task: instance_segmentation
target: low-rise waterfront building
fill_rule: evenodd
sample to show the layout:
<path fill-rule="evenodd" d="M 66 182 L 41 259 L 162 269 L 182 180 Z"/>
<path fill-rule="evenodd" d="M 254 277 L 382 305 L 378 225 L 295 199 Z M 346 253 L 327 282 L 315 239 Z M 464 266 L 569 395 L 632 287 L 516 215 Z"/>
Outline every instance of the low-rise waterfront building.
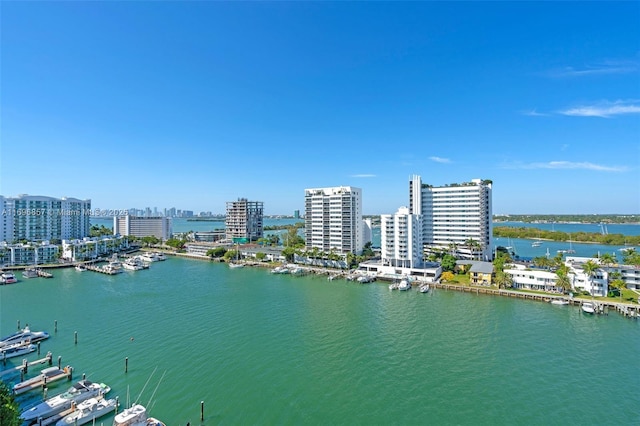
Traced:
<path fill-rule="evenodd" d="M 51 244 L 47 241 L 43 241 L 39 243 L 13 244 L 8 244 L 5 242 L 0 242 L 0 266 L 13 266 L 34 265 L 58 263 L 59 251 L 59 245 Z"/>
<path fill-rule="evenodd" d="M 62 258 L 69 261 L 81 261 L 92 260 L 112 254 L 121 251 L 126 250 L 130 248 L 129 239 L 125 236 L 120 235 L 114 236 L 92 237 L 88 238 L 62 241 Z"/>

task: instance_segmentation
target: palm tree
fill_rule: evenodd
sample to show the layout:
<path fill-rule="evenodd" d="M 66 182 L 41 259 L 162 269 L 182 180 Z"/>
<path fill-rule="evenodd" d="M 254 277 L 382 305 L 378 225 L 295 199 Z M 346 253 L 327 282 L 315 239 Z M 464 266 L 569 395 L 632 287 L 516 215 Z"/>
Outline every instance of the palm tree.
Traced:
<path fill-rule="evenodd" d="M 569 275 L 569 271 L 570 271 L 569 267 L 563 264 L 558 269 L 556 272 L 558 278 L 556 282 L 556 286 L 562 288 L 564 293 L 565 293 L 572 288 L 572 284 Z"/>
<path fill-rule="evenodd" d="M 590 260 L 583 264 L 583 271 L 587 277 L 587 279 L 589 283 L 590 292 L 593 298 L 593 295 L 594 297 L 593 290 L 592 279 L 595 274 L 595 272 L 599 269 L 599 265 L 592 260 Z"/>

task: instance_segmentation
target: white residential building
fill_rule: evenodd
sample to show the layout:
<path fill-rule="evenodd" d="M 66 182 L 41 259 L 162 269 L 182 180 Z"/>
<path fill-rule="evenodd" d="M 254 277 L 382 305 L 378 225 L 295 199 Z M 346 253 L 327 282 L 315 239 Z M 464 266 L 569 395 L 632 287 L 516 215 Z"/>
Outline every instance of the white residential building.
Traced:
<path fill-rule="evenodd" d="M 56 198 L 45 196 L 35 196 L 23 194 L 16 197 L 0 197 L 2 212 L 0 227 L 0 241 L 5 241 L 9 243 L 17 242 L 21 240 L 34 241 L 41 241 L 58 240 L 74 238 L 83 238 L 89 235 L 90 230 L 91 200 L 82 200 L 74 198 Z"/>
<path fill-rule="evenodd" d="M 349 186 L 305 189 L 305 241 L 307 250 L 315 248 L 327 253 L 333 251 L 339 254 L 344 254 L 348 253 L 361 254 L 364 246 L 362 212 L 362 189 Z"/>
<path fill-rule="evenodd" d="M 67 260 L 74 261 L 81 261 L 97 259 L 99 257 L 108 255 L 129 248 L 129 239 L 125 236 L 120 235 L 110 237 L 106 236 L 62 241 L 62 257 Z"/>
<path fill-rule="evenodd" d="M 131 236 L 139 237 L 154 236 L 164 241 L 172 237 L 172 219 L 168 217 L 142 217 L 126 215 L 124 216 L 114 216 L 113 221 L 113 231 L 114 235 Z"/>
<path fill-rule="evenodd" d="M 411 214 L 408 208 L 403 206 L 398 209 L 397 213 L 390 215 L 381 215 L 381 263 L 385 266 L 391 266 L 405 268 L 420 268 L 423 264 L 422 216 L 418 214 Z"/>
<path fill-rule="evenodd" d="M 0 242 L 0 267 L 5 266 L 36 265 L 57 263 L 58 259 L 59 247 L 46 241 L 38 243 L 18 244 L 8 244 L 5 242 Z"/>
<path fill-rule="evenodd" d="M 423 229 L 422 236 L 426 253 L 438 250 L 451 250 L 454 246 L 458 257 L 488 261 L 493 260 L 492 226 L 492 182 L 488 180 L 474 179 L 470 182 L 448 185 L 437 187 L 422 183 L 420 176 L 412 176 L 409 187 L 409 209 L 412 214 L 423 216 Z M 469 240 L 474 240 L 479 246 L 475 248 L 468 245 Z"/>
<path fill-rule="evenodd" d="M 264 232 L 263 219 L 263 202 L 255 201 L 249 201 L 245 198 L 239 198 L 238 201 L 226 202 L 226 217 L 225 222 L 226 238 L 230 240 L 236 239 L 236 240 L 254 241 L 263 237 Z"/>
<path fill-rule="evenodd" d="M 583 265 L 590 260 L 596 263 L 600 263 L 597 258 L 574 257 L 567 257 L 564 263 L 569 269 L 568 275 L 572 288 L 578 290 L 585 291 L 594 296 L 606 296 L 608 292 L 608 281 L 610 272 L 618 268 L 630 271 L 634 269 L 633 267 L 607 267 L 603 266 L 597 269 L 594 274 L 590 277 L 583 271 Z M 550 292 L 555 291 L 559 292 L 563 290 L 556 286 L 558 278 L 557 273 L 544 270 L 532 268 L 528 266 L 517 264 L 512 264 L 505 267 L 504 272 L 511 276 L 514 288 L 532 290 L 545 291 Z M 632 277 L 634 281 L 629 288 L 633 287 L 635 280 L 635 273 Z M 638 273 L 638 278 L 640 278 L 640 269 Z"/>

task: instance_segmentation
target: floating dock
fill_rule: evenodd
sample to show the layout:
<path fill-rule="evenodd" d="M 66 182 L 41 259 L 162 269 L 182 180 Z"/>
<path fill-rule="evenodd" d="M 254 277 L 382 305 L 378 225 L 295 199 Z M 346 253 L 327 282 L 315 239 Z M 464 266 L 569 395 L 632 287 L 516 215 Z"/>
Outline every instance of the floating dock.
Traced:
<path fill-rule="evenodd" d="M 53 382 L 58 381 L 64 378 L 71 380 L 73 367 L 67 366 L 62 369 L 55 367 L 49 367 L 41 371 L 41 373 L 37 376 L 22 382 L 15 384 L 13 388 L 14 395 L 19 395 L 27 392 L 31 390 L 44 387 Z"/>

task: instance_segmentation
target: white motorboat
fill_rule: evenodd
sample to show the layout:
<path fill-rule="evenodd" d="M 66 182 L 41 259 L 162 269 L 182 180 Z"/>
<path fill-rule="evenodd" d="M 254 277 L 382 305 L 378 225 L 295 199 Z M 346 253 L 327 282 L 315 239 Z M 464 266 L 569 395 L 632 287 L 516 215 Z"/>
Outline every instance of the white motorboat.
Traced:
<path fill-rule="evenodd" d="M 50 337 L 49 333 L 42 331 L 35 332 L 31 331 L 27 325 L 25 328 L 17 332 L 0 339 L 0 348 L 16 344 L 23 343 L 34 343 L 39 341 L 44 340 Z"/>
<path fill-rule="evenodd" d="M 161 259 L 158 253 L 154 252 L 145 252 L 139 256 L 142 260 L 142 261 L 150 263 L 153 262 L 160 261 Z M 164 254 L 161 255 L 163 256 L 162 260 L 164 260 L 167 258 L 164 258 Z"/>
<path fill-rule="evenodd" d="M 82 264 L 79 264 L 75 266 L 75 270 L 81 272 L 87 271 L 87 270 L 86 266 Z"/>
<path fill-rule="evenodd" d="M 569 301 L 565 299 L 553 299 L 550 303 L 554 305 L 559 305 L 563 306 L 565 305 L 569 305 Z"/>
<path fill-rule="evenodd" d="M 397 290 L 398 288 L 398 283 L 394 283 L 390 284 L 388 288 L 390 289 L 388 290 Z"/>
<path fill-rule="evenodd" d="M 534 247 L 540 247 L 542 244 L 542 242 L 538 241 L 536 241 L 532 243 L 531 246 Z"/>
<path fill-rule="evenodd" d="M 365 275 L 361 276 L 360 275 L 357 279 L 357 282 L 364 284 L 372 282 L 374 279 L 375 278 Z"/>
<path fill-rule="evenodd" d="M 421 293 L 427 293 L 430 289 L 430 288 L 429 284 L 424 284 L 419 287 L 420 294 Z"/>
<path fill-rule="evenodd" d="M 60 370 L 58 367 L 50 367 L 42 370 L 40 374 L 37 376 L 22 382 L 18 383 L 13 386 L 13 391 L 16 396 L 34 389 L 39 388 L 43 385 L 51 383 L 71 376 L 72 372 L 71 366 L 67 366 Z"/>
<path fill-rule="evenodd" d="M 234 269 L 241 268 L 242 268 L 246 265 L 239 263 L 231 262 L 228 264 L 230 268 Z"/>
<path fill-rule="evenodd" d="M 24 355 L 34 352 L 37 348 L 37 346 L 33 344 L 20 343 L 16 343 L 16 344 L 0 347 L 0 359 L 7 359 Z"/>
<path fill-rule="evenodd" d="M 78 404 L 75 411 L 67 415 L 56 423 L 56 426 L 77 425 L 82 425 L 94 421 L 98 418 L 116 410 L 117 408 L 117 399 L 106 399 L 102 397 L 92 397 Z"/>
<path fill-rule="evenodd" d="M 166 259 L 166 255 L 164 253 L 160 252 L 156 252 L 154 253 L 157 260 L 158 261 L 165 261 Z"/>
<path fill-rule="evenodd" d="M 280 267 L 276 267 L 271 270 L 271 273 L 278 274 L 289 274 L 290 272 L 291 271 L 287 268 L 283 266 L 278 266 Z"/>
<path fill-rule="evenodd" d="M 591 302 L 583 302 L 581 306 L 582 311 L 588 314 L 594 314 L 596 310 L 595 308 L 595 304 Z"/>
<path fill-rule="evenodd" d="M 36 278 L 39 276 L 37 270 L 36 270 L 32 268 L 26 268 L 22 273 L 23 278 L 28 279 L 32 278 Z"/>
<path fill-rule="evenodd" d="M 0 284 L 10 284 L 18 282 L 14 274 L 9 272 L 5 272 L 0 275 Z"/>
<path fill-rule="evenodd" d="M 163 422 L 152 417 L 148 417 L 147 412 L 145 407 L 139 404 L 134 404 L 133 406 L 124 410 L 115 416 L 113 426 L 167 426 Z"/>
<path fill-rule="evenodd" d="M 32 421 L 39 418 L 46 419 L 51 417 L 71 408 L 73 404 L 77 404 L 90 398 L 96 397 L 100 395 L 105 395 L 110 391 L 110 387 L 103 383 L 98 384 L 87 380 L 82 380 L 76 383 L 63 393 L 48 399 L 33 407 L 25 411 L 21 414 L 21 418 L 25 421 Z"/>
<path fill-rule="evenodd" d="M 123 269 L 131 270 L 135 271 L 145 269 L 144 266 L 145 266 L 142 260 L 138 257 L 133 257 L 125 260 L 122 264 Z"/>
<path fill-rule="evenodd" d="M 398 285 L 398 290 L 402 291 L 406 291 L 411 289 L 411 285 L 407 279 L 401 279 Z"/>

